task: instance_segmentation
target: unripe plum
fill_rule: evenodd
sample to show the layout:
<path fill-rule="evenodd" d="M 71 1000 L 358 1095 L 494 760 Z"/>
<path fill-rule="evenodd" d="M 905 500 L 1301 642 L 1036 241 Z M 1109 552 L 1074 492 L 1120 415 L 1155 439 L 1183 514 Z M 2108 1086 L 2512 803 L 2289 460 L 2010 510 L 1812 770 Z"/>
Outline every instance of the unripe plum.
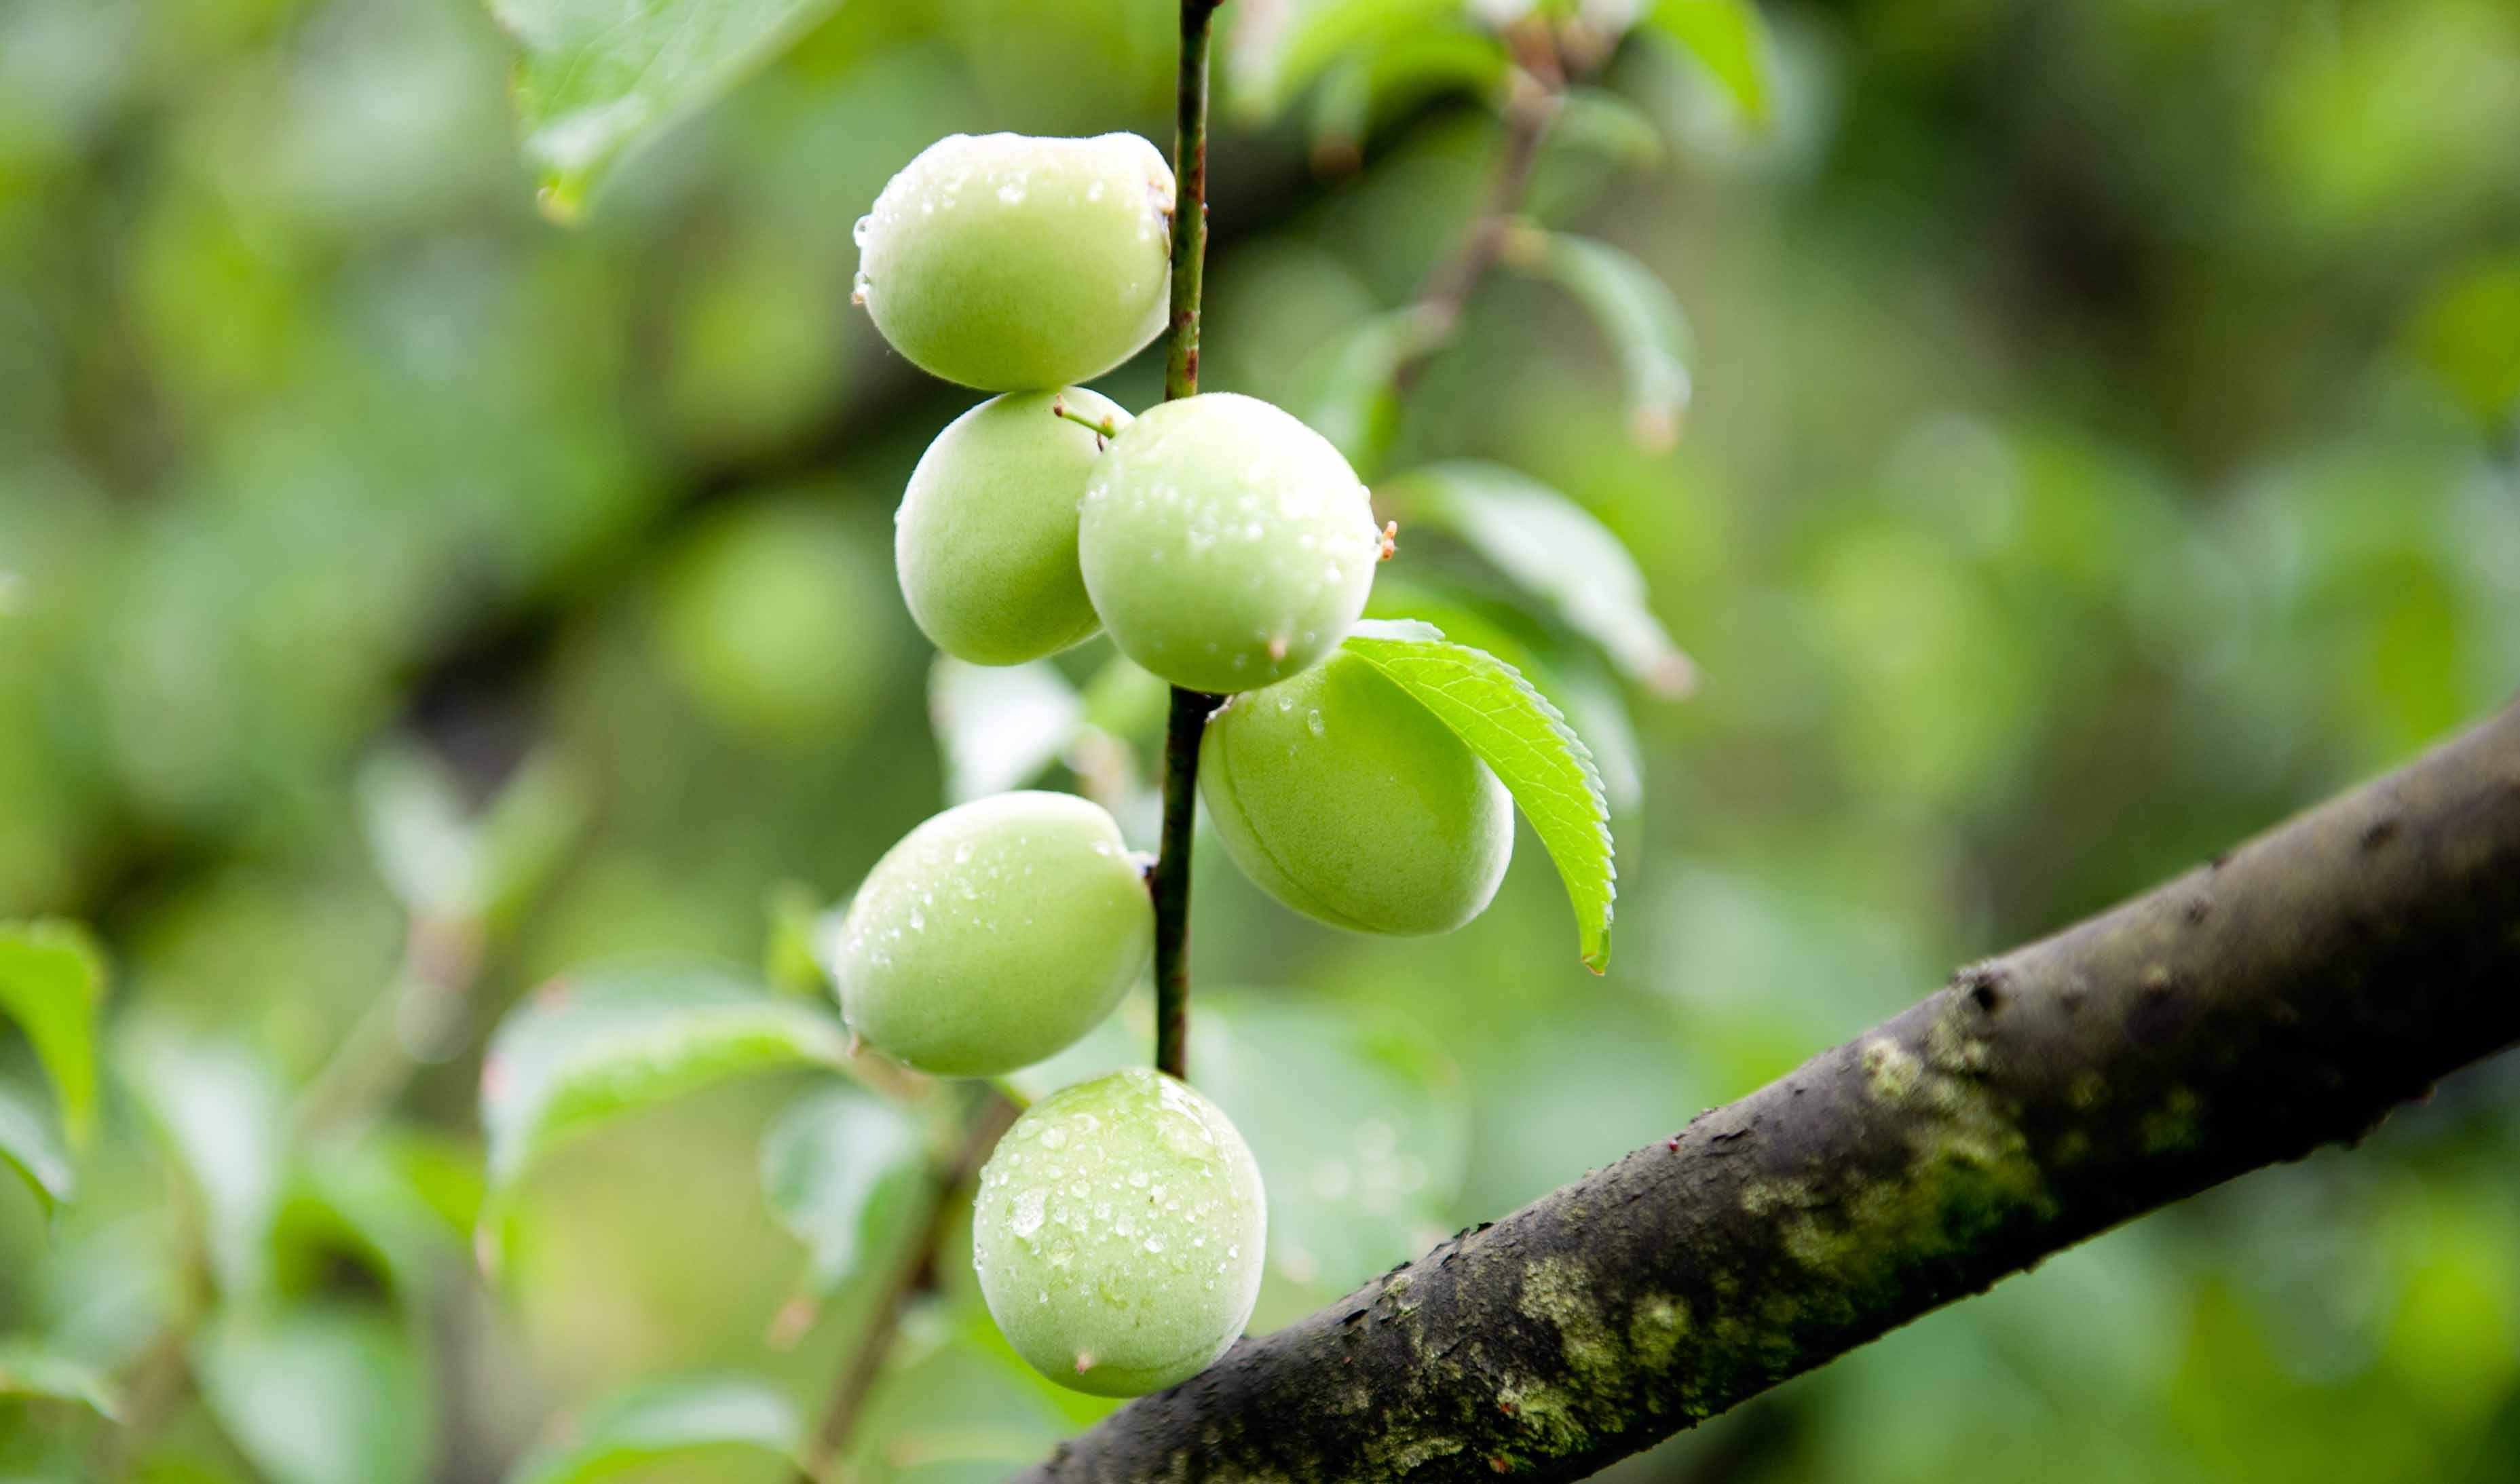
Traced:
<path fill-rule="evenodd" d="M 1363 659 L 1344 652 L 1287 682 L 1235 697 L 1206 727 L 1200 753 L 1199 789 L 1220 838 L 1242 873 L 1285 905 L 1335 926 L 1388 934 L 1432 934 L 1456 929 L 1486 909 L 1507 872 L 1513 839 L 1511 797 L 1499 779 L 1445 723 Z"/>
<path fill-rule="evenodd" d="M 1266 1224 L 1263 1183 L 1251 1152 L 1221 1109 L 1201 1095 L 1159 1071 L 1133 1067 L 1064 1089 L 1032 1106 L 1011 1127 L 982 1170 L 973 1214 L 974 1262 L 987 1306 L 1013 1349 L 1052 1379 L 1076 1390 L 1106 1396 L 1144 1395 L 1195 1375 L 1227 1350 L 1248 1323 L 1262 1280 Z"/>
<path fill-rule="evenodd" d="M 991 1076 L 1030 1064 L 1065 1049 L 1106 1015 L 1151 963 L 1153 921 L 1149 896 L 1109 813 L 1085 799 L 1059 792 L 1020 791 L 990 796 L 947 810 L 912 831 L 877 863 L 848 909 L 832 967 L 851 1029 L 882 1053 L 921 1070 L 947 1076 Z"/>
<path fill-rule="evenodd" d="M 1046 138 L 1002 133 L 947 136 L 921 153 L 888 183 L 855 232 L 860 251 L 856 295 L 888 342 L 911 361 L 939 378 L 989 390 L 1042 389 L 1089 380 L 1119 364 L 1149 342 L 1167 322 L 1169 288 L 1169 218 L 1175 200 L 1174 174 L 1156 147 L 1136 134 L 1112 133 L 1091 138 Z"/>
<path fill-rule="evenodd" d="M 1381 550 L 1367 492 L 1337 448 L 1296 419 L 1263 401 L 1232 393 L 1204 393 L 1152 407 L 1119 435 L 1097 465 L 1086 490 L 1080 519 L 1080 556 L 1087 590 L 1115 643 L 1132 660 L 1177 686 L 1223 695 L 1265 686 L 1300 671 L 1338 645 L 1363 610 Z"/>
<path fill-rule="evenodd" d="M 1079 502 L 1102 443 L 1096 431 L 1052 412 L 1060 402 L 1093 419 L 1126 426 L 1130 415 L 1096 392 L 1074 390 L 1009 393 L 981 403 L 947 425 L 918 462 L 896 516 L 895 556 L 902 592 L 919 628 L 944 652 L 976 664 L 1010 665 L 1055 653 L 1092 637 L 1100 625 L 1083 583 L 1077 556 Z"/>

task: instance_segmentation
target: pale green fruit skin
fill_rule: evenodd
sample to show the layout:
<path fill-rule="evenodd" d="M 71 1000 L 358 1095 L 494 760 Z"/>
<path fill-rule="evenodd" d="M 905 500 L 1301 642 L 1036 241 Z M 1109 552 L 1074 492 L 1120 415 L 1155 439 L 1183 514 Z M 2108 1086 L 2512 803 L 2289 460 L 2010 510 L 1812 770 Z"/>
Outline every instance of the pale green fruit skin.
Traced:
<path fill-rule="evenodd" d="M 1175 200 L 1175 179 L 1163 156 L 1140 135 L 1115 133 L 1090 138 L 1044 138 L 1003 133 L 948 136 L 925 149 L 888 183 L 859 226 L 858 295 L 886 340 L 904 356 L 934 376 L 986 390 L 1040 389 L 1090 380 L 1129 358 L 1160 333 L 1168 316 L 1170 213 Z"/>
<path fill-rule="evenodd" d="M 1232 393 L 1206 393 L 1151 407 L 1114 440 L 1089 480 L 1080 515 L 1080 557 L 1088 592 L 1115 643 L 1133 661 L 1177 686 L 1221 695 L 1255 689 L 1297 673 L 1336 647 L 1363 611 L 1380 553 L 1368 493 L 1338 450 L 1294 418 L 1263 401 Z"/>
<path fill-rule="evenodd" d="M 1064 1089 L 1028 1109 L 1006 1134 L 982 1170 L 973 1214 L 974 1263 L 988 1307 L 1011 1345 L 1045 1375 L 1072 1389 L 1104 1396 L 1140 1396 L 1188 1379 L 1223 1354 L 1248 1324 L 1262 1280 L 1267 1230 L 1261 1173 L 1246 1145 L 1217 1105 L 1180 1082 L 1148 1068 L 1130 1068 Z"/>
<path fill-rule="evenodd" d="M 1237 697 L 1207 725 L 1201 744 L 1199 789 L 1217 833 L 1243 874 L 1286 906 L 1338 927 L 1385 934 L 1421 935 L 1451 931 L 1475 918 L 1494 897 L 1509 863 L 1513 838 L 1511 797 L 1501 781 L 1442 721 L 1360 657 L 1344 652 L 1281 685 Z"/>
<path fill-rule="evenodd" d="M 1096 431 L 1052 412 L 1059 401 L 1085 416 L 1126 427 L 1127 412 L 1091 390 L 1008 393 L 968 410 L 940 432 L 915 468 L 895 518 L 895 562 L 905 601 L 920 628 L 940 651 L 972 663 L 1006 666 L 1053 654 L 1093 636 L 1101 626 L 1085 589 L 1078 560 L 1078 506 L 1102 444 Z"/>
<path fill-rule="evenodd" d="M 1150 965 L 1154 922 L 1148 893 L 1109 813 L 1087 800 L 1059 792 L 1018 791 L 978 799 L 934 816 L 905 836 L 869 873 L 848 910 L 832 964 L 845 1017 L 853 1031 L 881 1053 L 920 1070 L 958 1078 L 996 1075 L 1042 1060 L 1067 1047 L 1103 1018 Z"/>

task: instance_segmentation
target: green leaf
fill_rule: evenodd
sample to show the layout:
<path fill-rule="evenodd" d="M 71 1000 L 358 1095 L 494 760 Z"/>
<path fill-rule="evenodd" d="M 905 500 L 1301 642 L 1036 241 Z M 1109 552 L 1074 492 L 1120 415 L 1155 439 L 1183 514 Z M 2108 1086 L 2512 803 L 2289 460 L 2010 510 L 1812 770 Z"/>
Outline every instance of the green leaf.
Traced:
<path fill-rule="evenodd" d="M 763 1455 L 792 1462 L 800 1460 L 805 1429 L 789 1397 L 762 1381 L 727 1376 L 647 1384 L 606 1397 L 570 1422 L 562 1437 L 532 1450 L 506 1476 L 507 1484 L 588 1484 L 639 1475 L 653 1465 L 680 1462 L 698 1464 L 733 1454 Z"/>
<path fill-rule="evenodd" d="M 1403 577 L 1378 577 L 1367 606 L 1367 617 L 1393 619 L 1414 618 L 1433 625 L 1455 641 L 1485 651 L 1513 666 L 1560 710 L 1593 751 L 1614 816 L 1631 813 L 1642 804 L 1642 753 L 1620 686 L 1601 664 L 1592 646 L 1559 625 L 1544 623 L 1518 602 L 1442 582 L 1429 586 Z"/>
<path fill-rule="evenodd" d="M 1647 268 L 1624 250 L 1591 239 L 1525 228 L 1510 238 L 1506 260 L 1529 273 L 1555 282 L 1588 310 L 1617 354 L 1627 393 L 1630 433 L 1641 446 L 1659 453 L 1675 445 L 1685 424 L 1693 389 L 1688 366 L 1693 343 L 1684 313 L 1670 290 Z"/>
<path fill-rule="evenodd" d="M 481 1107 L 493 1190 L 511 1183 L 539 1153 L 610 1118 L 738 1075 L 801 1065 L 840 1066 L 847 1057 L 846 1038 L 835 1017 L 809 1002 L 770 992 L 715 967 L 675 966 L 598 969 L 549 983 L 508 1015 L 494 1037 L 483 1064 Z"/>
<path fill-rule="evenodd" d="M 53 1350 L 37 1337 L 18 1336 L 0 1339 L 0 1395 L 53 1400 L 80 1404 L 109 1420 L 118 1419 L 120 1401 L 110 1379 L 97 1369 Z"/>
<path fill-rule="evenodd" d="M 207 1246 L 222 1291 L 232 1296 L 259 1289 L 269 1274 L 268 1242 L 282 1187 L 287 1105 L 284 1090 L 271 1068 L 247 1047 L 234 1042 L 194 1040 L 158 1026 L 142 1026 L 123 1040 L 120 1061 L 126 1081 L 180 1162 L 203 1203 Z"/>
<path fill-rule="evenodd" d="M 1412 305 L 1372 316 L 1358 323 L 1339 339 L 1307 422 L 1362 471 L 1370 472 L 1390 437 L 1396 415 L 1396 381 L 1402 369 L 1436 343 L 1439 337 L 1433 318 L 1423 305 Z"/>
<path fill-rule="evenodd" d="M 395 899 L 414 912 L 443 916 L 470 916 L 479 891 L 476 843 L 458 780 L 436 756 L 409 742 L 383 747 L 367 758 L 356 775 L 356 796 L 362 825 L 377 871 Z"/>
<path fill-rule="evenodd" d="M 834 7 L 839 0 L 488 0 L 491 13 L 524 52 L 513 79 L 525 155 L 538 174 L 540 205 L 554 220 L 574 221 L 613 165 L 675 122 L 717 99 Z"/>
<path fill-rule="evenodd" d="M 48 1215 L 72 1197 L 76 1186 L 71 1162 L 35 1094 L 8 1082 L 0 1080 L 0 1159 L 4 1159 L 21 1177 Z"/>
<path fill-rule="evenodd" d="M 1556 113 L 1550 124 L 1547 138 L 1550 148 L 1573 148 L 1598 155 L 1630 168 L 1646 169 L 1658 164 L 1666 152 L 1662 136 L 1650 116 L 1627 98 L 1599 87 L 1576 86 L 1561 93 Z"/>
<path fill-rule="evenodd" d="M 1605 792 L 1591 752 L 1560 714 L 1517 670 L 1484 652 L 1449 642 L 1430 624 L 1367 620 L 1354 626 L 1344 646 L 1394 681 L 1452 728 L 1497 773 L 1553 859 L 1575 911 L 1581 961 L 1598 974 L 1607 967 L 1616 876 Z"/>
<path fill-rule="evenodd" d="M 948 801 L 958 804 L 1030 784 L 1061 757 L 1086 710 L 1082 699 L 1057 668 L 1044 660 L 1010 666 L 980 666 L 940 654 L 930 671 L 929 715 L 944 757 Z"/>
<path fill-rule="evenodd" d="M 1389 493 L 1413 514 L 1464 542 L 1513 581 L 1544 600 L 1566 624 L 1597 644 L 1622 671 L 1664 697 L 1684 697 L 1695 687 L 1695 667 L 1649 609 L 1644 574 L 1619 538 L 1586 510 L 1555 490 L 1506 467 L 1475 461 L 1448 461 L 1416 470 L 1394 481 Z"/>
<path fill-rule="evenodd" d="M 474 1200 L 430 1188 L 431 1182 L 449 1178 L 445 1148 L 416 1131 L 383 1131 L 351 1144 L 313 1150 L 294 1173 L 276 1215 L 272 1246 L 282 1288 L 297 1278 L 319 1283 L 343 1255 L 371 1271 L 407 1306 L 419 1306 L 450 1257 L 462 1256 L 478 1192 L 478 1169 L 467 1160 Z"/>
<path fill-rule="evenodd" d="M 855 1484 L 996 1484 L 1046 1455 L 1061 1436 L 1073 1433 L 1087 1418 L 1063 1415 L 1061 1408 L 1075 1402 L 1092 1409 L 1096 1400 L 1059 1390 L 1015 1358 L 983 1313 L 968 1331 L 952 1334 L 931 1350 L 902 1354 L 872 1397 L 841 1476 Z"/>
<path fill-rule="evenodd" d="M 1746 118 L 1762 125 L 1770 119 L 1773 89 L 1773 44 L 1765 22 L 1753 0 L 1655 0 L 1643 21 L 1651 31 L 1668 39 L 1701 66 Z"/>
<path fill-rule="evenodd" d="M 418 1484 L 429 1474 L 435 1417 L 428 1374 L 410 1329 L 386 1311 L 343 1303 L 272 1312 L 231 1311 L 214 1318 L 194 1340 L 191 1357 L 203 1396 L 224 1429 L 270 1484 Z"/>
<path fill-rule="evenodd" d="M 1433 96 L 1456 92 L 1489 93 L 1502 83 L 1508 70 L 1508 59 L 1501 42 L 1493 35 L 1464 28 L 1419 29 L 1383 39 L 1367 52 L 1345 56 L 1328 68 L 1314 95 L 1309 123 L 1314 167 L 1326 174 L 1353 168 L 1361 161 L 1363 145 L 1377 116 L 1389 118 Z"/>
<path fill-rule="evenodd" d="M 509 928 L 564 865 L 593 821 L 597 801 L 595 786 L 583 765 L 555 751 L 542 750 L 526 758 L 505 782 L 485 811 L 475 820 L 477 909 L 494 928 Z"/>
<path fill-rule="evenodd" d="M 358 772 L 357 792 L 362 824 L 378 872 L 397 900 L 414 913 L 434 918 L 511 922 L 557 869 L 592 815 L 593 793 L 581 772 L 549 753 L 537 754 L 518 767 L 486 809 L 472 813 L 458 780 L 436 756 L 414 742 L 389 745 L 369 757 Z"/>
<path fill-rule="evenodd" d="M 1281 1275 L 1306 1286 L 1342 1291 L 1439 1237 L 1467 1166 L 1471 1111 L 1461 1072 L 1432 1041 L 1410 1022 L 1386 1012 L 1296 992 L 1202 988 L 1192 1023 L 1190 1060 L 1195 1082 L 1229 1114 L 1267 1176 L 1270 1254 Z M 1140 995 L 1069 1052 L 1007 1079 L 1012 1090 L 1029 1099 L 1142 1059 L 1152 1035 L 1152 1005 Z"/>
<path fill-rule="evenodd" d="M 908 1192 L 918 1187 L 923 1162 L 922 1139 L 917 1122 L 901 1109 L 849 1086 L 815 1089 L 788 1108 L 766 1135 L 762 1147 L 762 1179 L 774 1214 L 809 1247 L 815 1290 L 826 1295 L 845 1284 L 880 1247 L 881 1238 Z"/>
<path fill-rule="evenodd" d="M 1226 80 L 1235 109 L 1248 117 L 1271 118 L 1283 112 L 1303 88 L 1341 58 L 1360 55 L 1388 40 L 1457 26 L 1462 11 L 1461 0 L 1282 0 L 1274 5 L 1242 7 L 1226 38 Z"/>
<path fill-rule="evenodd" d="M 93 1129 L 97 1080 L 95 1027 L 105 986 L 105 965 L 92 939 L 78 925 L 56 920 L 0 923 L 0 1010 L 19 1022 L 52 1085 L 60 1107 L 62 1126 L 72 1147 L 83 1147 Z"/>

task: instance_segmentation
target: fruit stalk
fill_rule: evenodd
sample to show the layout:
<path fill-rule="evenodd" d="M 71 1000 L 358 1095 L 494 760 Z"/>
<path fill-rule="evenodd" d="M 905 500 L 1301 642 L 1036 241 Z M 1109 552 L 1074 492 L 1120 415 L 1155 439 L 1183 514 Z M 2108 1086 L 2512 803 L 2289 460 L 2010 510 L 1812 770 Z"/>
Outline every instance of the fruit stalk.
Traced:
<path fill-rule="evenodd" d="M 1157 859 L 1148 879 L 1155 915 L 1154 966 L 1157 994 L 1156 1067 L 1173 1076 L 1187 1080 L 1188 973 L 1187 967 L 1191 863 L 1199 744 L 1206 720 L 1218 705 L 1217 697 L 1176 687 L 1171 692 L 1162 776 L 1163 814 Z M 1182 0 L 1174 169 L 1177 183 L 1171 244 L 1170 319 L 1167 333 L 1165 400 L 1183 399 L 1197 392 L 1201 292 L 1207 230 L 1206 170 L 1209 64 L 1216 0 Z"/>

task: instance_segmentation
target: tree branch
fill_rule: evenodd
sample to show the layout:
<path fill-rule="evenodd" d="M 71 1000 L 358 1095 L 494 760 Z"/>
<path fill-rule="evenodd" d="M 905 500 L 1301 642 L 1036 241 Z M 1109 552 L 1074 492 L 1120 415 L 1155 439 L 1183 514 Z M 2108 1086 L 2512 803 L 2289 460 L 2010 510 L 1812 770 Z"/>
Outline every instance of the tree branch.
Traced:
<path fill-rule="evenodd" d="M 2520 1039 L 2520 704 L 2464 737 L 2141 897 L 2052 937 L 1968 967 L 1920 1004 L 1764 1088 L 1493 1224 L 1461 1235 L 1300 1323 L 1237 1347 L 1201 1376 L 1119 1412 L 1024 1476 L 1031 1480 L 1462 1480 L 1580 1477 L 2116 1224 L 2255 1168 L 2357 1138 L 2445 1074 Z"/>
<path fill-rule="evenodd" d="M 796 1484 L 816 1484 L 831 1477 L 834 1462 L 843 1456 L 886 1360 L 898 1338 L 901 1322 L 913 1298 L 934 1282 L 936 1259 L 953 1225 L 957 1193 L 972 1177 L 1018 1113 L 1014 1103 L 984 1085 L 955 1153 L 929 1170 L 922 1222 L 886 1276 L 862 1337 L 836 1381 L 818 1424 L 815 1438 L 795 1476 Z"/>
<path fill-rule="evenodd" d="M 1191 876 L 1199 744 L 1206 720 L 1217 706 L 1216 697 L 1175 687 L 1171 690 L 1161 787 L 1163 813 L 1157 859 L 1148 878 L 1155 915 L 1154 966 L 1157 999 L 1156 1067 L 1176 1077 L 1187 1079 L 1188 942 Z M 1216 0 L 1182 0 L 1175 166 L 1177 189 L 1171 247 L 1170 313 L 1164 399 L 1188 398 L 1197 392 L 1203 259 L 1207 238 L 1206 175 L 1209 63 Z"/>

